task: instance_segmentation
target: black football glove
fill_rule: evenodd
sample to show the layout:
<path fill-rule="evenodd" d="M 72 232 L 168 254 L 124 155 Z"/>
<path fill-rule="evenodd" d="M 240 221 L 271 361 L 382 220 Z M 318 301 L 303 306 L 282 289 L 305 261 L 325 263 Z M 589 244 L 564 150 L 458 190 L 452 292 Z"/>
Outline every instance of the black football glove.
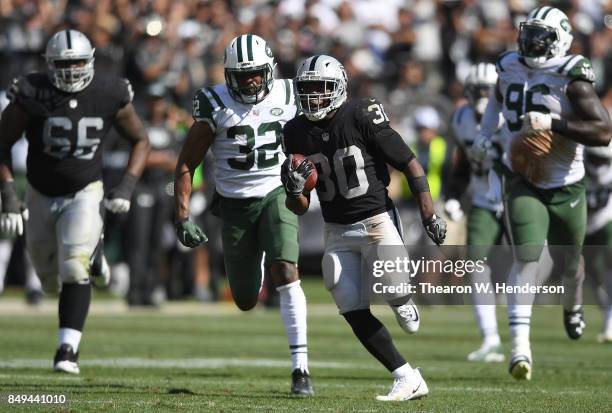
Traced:
<path fill-rule="evenodd" d="M 184 245 L 188 247 L 192 248 L 196 247 L 202 243 L 206 242 L 208 239 L 202 229 L 196 224 L 190 220 L 186 219 L 181 221 L 176 224 L 176 230 L 177 236 L 180 242 Z"/>
<path fill-rule="evenodd" d="M 305 158 L 294 170 L 293 167 L 293 155 L 289 154 L 281 168 L 281 180 L 288 196 L 296 198 L 300 196 L 303 192 L 305 184 L 312 172 L 313 164 Z"/>
<path fill-rule="evenodd" d="M 446 236 L 447 228 L 446 222 L 441 218 L 434 214 L 431 218 L 423 221 L 423 225 L 428 236 L 438 245 L 443 244 Z"/>

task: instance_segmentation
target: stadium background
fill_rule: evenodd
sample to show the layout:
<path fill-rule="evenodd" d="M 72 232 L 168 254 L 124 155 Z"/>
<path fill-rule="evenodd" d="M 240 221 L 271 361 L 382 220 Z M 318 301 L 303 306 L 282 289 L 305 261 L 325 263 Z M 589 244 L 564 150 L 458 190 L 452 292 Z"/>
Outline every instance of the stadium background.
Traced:
<path fill-rule="evenodd" d="M 517 24 L 534 6 L 548 4 L 561 8 L 570 17 L 575 34 L 571 52 L 584 54 L 593 60 L 597 91 L 612 113 L 612 1 L 595 0 L 542 2 L 527 0 L 498 1 L 352 0 L 203 1 L 157 0 L 0 0 L 0 96 L 13 77 L 45 67 L 41 55 L 49 35 L 64 27 L 84 31 L 96 48 L 96 69 L 128 77 L 134 86 L 136 107 L 145 121 L 163 167 L 147 171 L 135 194 L 132 214 L 121 220 L 108 216 L 106 253 L 113 266 L 113 293 L 124 297 L 130 272 L 135 292 L 130 304 L 156 304 L 164 297 L 182 301 L 164 305 L 157 311 L 133 308 L 103 292 L 96 291 L 82 349 L 82 376 L 68 377 L 52 374 L 50 358 L 55 344 L 57 303 L 52 294 L 36 308 L 26 307 L 18 285 L 22 283 L 21 259 L 13 257 L 9 271 L 9 287 L 0 299 L 0 392 L 67 394 L 70 404 L 61 411 L 396 411 L 399 407 L 374 403 L 373 394 L 387 390 L 388 377 L 360 346 L 338 315 L 317 274 L 322 243 L 320 214 L 315 209 L 301 219 L 302 272 L 307 275 L 304 286 L 309 302 L 309 346 L 317 396 L 308 402 L 289 398 L 286 339 L 277 313 L 257 310 L 243 315 L 231 304 L 201 304 L 185 298 L 207 301 L 224 297 L 218 221 L 206 211 L 213 186 L 209 159 L 204 164 L 199 195 L 192 204 L 213 242 L 193 252 L 178 248 L 172 225 L 172 199 L 167 185 L 172 179 L 172 167 L 190 122 L 191 97 L 197 88 L 224 81 L 222 61 L 224 45 L 238 33 L 257 33 L 270 42 L 277 61 L 277 77 L 292 77 L 298 61 L 311 54 L 328 53 L 338 58 L 348 69 L 350 96 L 372 95 L 383 102 L 394 126 L 413 147 L 428 170 L 438 203 L 443 199 L 453 143 L 446 128 L 453 109 L 463 103 L 461 80 L 472 62 L 493 61 L 499 53 L 516 47 Z M 558 308 L 538 307 L 532 329 L 537 362 L 534 383 L 515 383 L 502 365 L 472 365 L 464 357 L 480 340 L 470 307 L 424 306 L 422 330 L 417 336 L 404 336 L 390 314 L 374 309 L 415 364 L 422 366 L 432 392 L 431 397 L 401 408 L 434 411 L 609 411 L 612 401 L 610 393 L 609 348 L 594 342 L 602 317 L 597 307 L 587 306 L 588 331 L 579 343 L 566 341 Z M 409 243 L 421 242 L 422 228 L 400 179 L 394 179 L 390 191 L 400 208 Z M 114 185 L 126 163 L 126 148 L 112 135 L 106 144 L 105 185 Z M 497 309 L 502 341 L 507 344 L 505 308 Z M 462 222 L 449 229 L 451 244 L 462 242 Z M 147 265 L 125 262 L 131 248 L 134 255 Z M 19 411 L 18 407 L 0 403 L 0 411 Z M 139 234 L 138 243 L 128 235 Z"/>

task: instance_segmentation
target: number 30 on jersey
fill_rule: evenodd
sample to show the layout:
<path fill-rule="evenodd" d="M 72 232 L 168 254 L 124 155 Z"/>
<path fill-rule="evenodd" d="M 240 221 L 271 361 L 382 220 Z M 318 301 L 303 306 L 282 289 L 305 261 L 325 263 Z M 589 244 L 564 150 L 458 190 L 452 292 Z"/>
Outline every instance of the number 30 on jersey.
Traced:
<path fill-rule="evenodd" d="M 337 186 L 334 182 L 331 175 L 332 169 L 329 161 L 327 157 L 320 152 L 307 157 L 317 166 L 318 172 L 317 194 L 320 200 L 326 202 L 331 202 L 336 195 L 336 189 L 345 199 L 351 199 L 366 194 L 369 187 L 369 185 L 364 168 L 364 159 L 360 149 L 356 145 L 352 145 L 346 148 L 338 148 L 334 154 L 332 161 L 336 178 Z"/>

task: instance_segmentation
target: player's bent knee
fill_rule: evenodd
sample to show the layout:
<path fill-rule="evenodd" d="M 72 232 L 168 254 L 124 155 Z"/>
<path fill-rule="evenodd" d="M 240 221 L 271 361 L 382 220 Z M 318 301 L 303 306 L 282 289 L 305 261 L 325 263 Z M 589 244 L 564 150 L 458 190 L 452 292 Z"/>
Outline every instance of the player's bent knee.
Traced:
<path fill-rule="evenodd" d="M 85 255 L 79 255 L 67 258 L 60 262 L 60 278 L 62 283 L 75 284 L 81 284 L 89 282 L 89 258 Z"/>
<path fill-rule="evenodd" d="M 275 286 L 280 286 L 289 284 L 298 280 L 299 279 L 297 267 L 295 263 L 291 263 L 286 261 L 275 261 L 270 266 L 270 273 Z"/>
<path fill-rule="evenodd" d="M 326 252 L 322 259 L 322 269 L 325 288 L 330 291 L 338 284 L 341 270 L 341 266 L 337 254 L 328 253 Z"/>

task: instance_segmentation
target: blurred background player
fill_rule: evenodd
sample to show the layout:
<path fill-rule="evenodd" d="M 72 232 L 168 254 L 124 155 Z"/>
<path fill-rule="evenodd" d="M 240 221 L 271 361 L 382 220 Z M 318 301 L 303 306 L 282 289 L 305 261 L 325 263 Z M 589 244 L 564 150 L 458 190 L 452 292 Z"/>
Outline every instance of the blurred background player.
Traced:
<path fill-rule="evenodd" d="M 47 64 L 47 72 L 34 72 L 14 80 L 9 91 L 10 102 L 0 120 L 0 195 L 2 200 L 0 231 L 10 236 L 27 232 L 27 247 L 37 273 L 47 281 L 60 280 L 58 348 L 54 360 L 54 370 L 78 374 L 78 350 L 91 298 L 90 275 L 104 275 L 93 271 L 90 264 L 100 240 L 103 226 L 103 204 L 113 213 L 124 213 L 129 210 L 131 194 L 135 184 L 143 169 L 149 150 L 147 134 L 131 103 L 132 93 L 129 82 L 125 79 L 94 72 L 94 50 L 86 36 L 76 30 L 63 30 L 50 37 L 44 56 Z M 105 199 L 101 177 L 102 140 L 113 125 L 133 146 L 125 175 L 120 184 L 108 192 Z M 11 148 L 24 132 L 28 142 L 26 205 L 16 195 L 11 167 Z M 28 221 L 26 206 L 31 213 Z"/>
<path fill-rule="evenodd" d="M 468 189 L 471 194 L 471 203 L 467 223 L 467 245 L 475 247 L 468 251 L 469 255 L 482 258 L 488 256 L 492 246 L 501 244 L 504 231 L 502 216 L 503 207 L 500 194 L 489 194 L 489 172 L 494 162 L 499 160 L 501 151 L 501 138 L 497 129 L 492 138 L 495 145 L 488 153 L 486 158 L 481 161 L 472 155 L 472 144 L 479 132 L 481 120 L 488 102 L 489 96 L 497 81 L 497 73 L 493 64 L 479 63 L 472 66 L 465 82 L 464 89 L 468 103 L 457 109 L 451 120 L 451 134 L 455 139 L 457 144 L 454 159 L 454 165 L 448 187 L 447 199 L 443 208 L 452 221 L 459 221 L 463 216 L 460 199 Z M 504 360 L 497 326 L 495 300 L 495 294 L 473 292 L 472 297 L 477 324 L 483 340 L 479 349 L 470 353 L 467 358 L 471 361 L 500 362 Z M 491 268 L 487 265 L 484 272 L 470 274 L 471 283 L 491 283 Z"/>
<path fill-rule="evenodd" d="M 280 295 L 280 310 L 288 338 L 292 362 L 292 394 L 313 395 L 308 368 L 307 348 L 306 299 L 301 287 L 297 269 L 298 251 L 297 236 L 298 226 L 297 217 L 285 207 L 285 195 L 280 180 L 280 166 L 285 157 L 280 150 L 282 126 L 296 114 L 296 107 L 291 80 L 273 78 L 274 60 L 272 52 L 265 40 L 256 35 L 246 34 L 232 39 L 226 48 L 224 62 L 226 83 L 200 89 L 193 100 L 193 116 L 196 121 L 191 128 L 181 152 L 176 170 L 175 189 L 177 236 L 184 245 L 194 248 L 207 240 L 206 234 L 191 220 L 189 203 L 194 172 L 210 148 L 215 156 L 215 173 L 216 191 L 213 212 L 223 220 L 222 235 L 225 266 L 233 298 L 237 306 L 244 311 L 252 309 L 257 303 L 264 272 L 272 278 Z"/>
<path fill-rule="evenodd" d="M 602 331 L 598 336 L 598 341 L 604 343 L 612 343 L 612 195 L 612 144 L 605 147 L 585 147 L 586 190 L 587 194 L 588 215 L 584 254 L 587 273 L 591 276 L 600 294 L 604 315 L 604 321 Z"/>
<path fill-rule="evenodd" d="M 474 142 L 476 152 L 483 154 L 491 147 L 491 137 L 498 127 L 500 112 L 504 118 L 504 163 L 506 170 L 503 179 L 503 194 L 515 257 L 515 261 L 509 275 L 508 284 L 517 286 L 535 283 L 539 259 L 546 241 L 552 246 L 563 246 L 563 251 L 553 259 L 562 279 L 565 290 L 563 298 L 563 319 L 566 332 L 571 339 L 579 339 L 585 327 L 582 305 L 582 286 L 584 271 L 581 261 L 581 251 L 585 236 L 587 211 L 584 182 L 583 146 L 606 146 L 610 141 L 610 117 L 598 97 L 593 86 L 594 74 L 590 61 L 580 55 L 566 55 L 573 39 L 569 20 L 565 14 L 556 8 L 545 6 L 532 10 L 520 27 L 517 52 L 505 52 L 497 61 L 498 80 L 495 91 L 495 98 L 489 100 L 481 126 L 481 135 Z M 510 373 L 517 379 L 531 379 L 532 357 L 529 337 L 533 295 L 525 294 L 509 294 L 508 299 L 511 345 Z"/>
<path fill-rule="evenodd" d="M 396 210 L 386 191 L 390 181 L 387 163 L 405 174 L 419 207 L 424 228 L 431 239 L 439 245 L 445 241 L 446 223 L 435 215 L 427 181 L 422 167 L 400 135 L 389 126 L 389 120 L 382 105 L 376 99 L 364 98 L 347 102 L 347 75 L 343 66 L 335 58 L 324 55 L 315 55 L 300 63 L 294 82 L 298 104 L 302 114 L 287 122 L 283 130 L 284 151 L 289 155 L 283 166 L 282 177 L 287 197 L 287 206 L 299 216 L 309 210 L 310 192 L 304 193 L 304 186 L 314 166 L 305 159 L 298 165 L 293 165 L 292 154 L 303 154 L 315 164 L 319 175 L 316 188 L 325 224 L 325 251 L 322 262 L 324 283 L 332 295 L 340 313 L 346 320 L 361 343 L 393 375 L 394 383 L 388 394 L 376 398 L 383 401 L 416 399 L 427 395 L 428 388 L 418 369 L 413 369 L 398 352 L 387 329 L 370 311 L 369 295 L 365 295 L 367 274 L 362 274 L 362 259 L 366 257 L 373 246 L 402 246 L 401 253 L 406 254 L 403 244 L 401 226 Z M 388 301 L 401 327 L 408 332 L 416 332 L 420 321 L 418 312 L 409 295 L 399 294 Z"/>

